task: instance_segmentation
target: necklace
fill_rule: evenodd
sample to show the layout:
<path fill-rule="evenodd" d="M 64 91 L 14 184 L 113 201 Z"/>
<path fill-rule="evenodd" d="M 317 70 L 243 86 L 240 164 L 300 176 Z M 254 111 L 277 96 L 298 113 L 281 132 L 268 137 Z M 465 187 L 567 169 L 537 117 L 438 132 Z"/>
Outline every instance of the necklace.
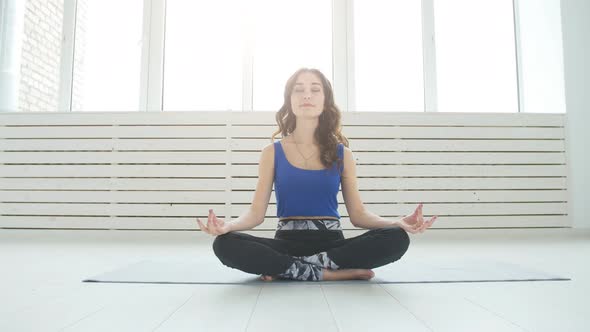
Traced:
<path fill-rule="evenodd" d="M 315 152 L 314 152 L 307 158 L 302 154 L 298 147 L 298 143 L 296 142 L 294 138 L 293 139 L 295 143 L 296 147 L 297 150 L 304 160 L 304 167 L 306 168 L 308 167 L 307 162 L 314 154 L 315 156 Z"/>

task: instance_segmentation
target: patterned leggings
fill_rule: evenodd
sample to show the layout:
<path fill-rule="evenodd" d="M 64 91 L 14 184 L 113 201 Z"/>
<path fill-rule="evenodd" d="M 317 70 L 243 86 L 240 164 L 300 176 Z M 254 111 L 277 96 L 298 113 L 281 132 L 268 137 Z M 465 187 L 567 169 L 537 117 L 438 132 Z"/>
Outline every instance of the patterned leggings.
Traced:
<path fill-rule="evenodd" d="M 335 269 L 348 269 L 352 268 L 367 269 L 379 267 L 396 261 L 404 255 L 409 245 L 409 236 L 404 230 L 398 227 L 372 229 L 358 236 L 345 239 L 338 220 L 288 220 L 279 222 L 274 238 L 263 238 L 240 232 L 231 232 L 216 237 L 213 243 L 213 249 L 215 254 L 224 265 L 252 274 L 270 275 L 285 279 L 316 281 L 323 280 L 322 268 Z"/>

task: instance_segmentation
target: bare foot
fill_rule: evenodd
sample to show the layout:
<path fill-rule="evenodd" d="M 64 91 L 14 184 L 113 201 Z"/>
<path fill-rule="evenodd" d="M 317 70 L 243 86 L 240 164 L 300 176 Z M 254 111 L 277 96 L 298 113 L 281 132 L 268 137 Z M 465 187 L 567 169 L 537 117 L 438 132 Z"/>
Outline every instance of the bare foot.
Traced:
<path fill-rule="evenodd" d="M 371 270 L 367 269 L 348 269 L 336 270 L 322 269 L 323 273 L 323 280 L 368 280 L 374 277 L 375 273 Z M 260 279 L 263 281 L 273 281 L 277 279 L 277 276 L 261 275 Z"/>
<path fill-rule="evenodd" d="M 347 269 L 335 270 L 323 269 L 323 280 L 368 280 L 374 277 L 375 273 L 371 270 L 367 269 Z"/>
<path fill-rule="evenodd" d="M 260 279 L 264 281 L 272 281 L 276 279 L 276 277 L 272 276 L 265 275 L 261 275 Z"/>

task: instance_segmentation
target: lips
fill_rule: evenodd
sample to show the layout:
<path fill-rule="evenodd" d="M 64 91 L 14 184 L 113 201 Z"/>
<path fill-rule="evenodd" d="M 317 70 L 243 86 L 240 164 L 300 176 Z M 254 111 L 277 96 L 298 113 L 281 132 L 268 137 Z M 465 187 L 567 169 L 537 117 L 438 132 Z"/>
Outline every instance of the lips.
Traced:
<path fill-rule="evenodd" d="M 306 104 L 302 104 L 301 107 L 312 107 L 315 105 L 308 103 L 304 103 Z"/>

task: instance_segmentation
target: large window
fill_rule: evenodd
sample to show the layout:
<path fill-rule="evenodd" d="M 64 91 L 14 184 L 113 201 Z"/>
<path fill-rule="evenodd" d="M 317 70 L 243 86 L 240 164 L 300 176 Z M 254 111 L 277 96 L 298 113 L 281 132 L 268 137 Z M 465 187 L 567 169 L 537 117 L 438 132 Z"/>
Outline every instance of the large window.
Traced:
<path fill-rule="evenodd" d="M 143 0 L 128 0 L 124 1 L 110 0 L 95 1 L 91 0 L 78 0 L 76 14 L 75 46 L 73 70 L 72 99 L 71 107 L 73 111 L 135 111 L 139 109 L 142 28 L 143 10 Z"/>
<path fill-rule="evenodd" d="M 331 80 L 337 103 L 343 111 L 384 112 L 530 112 L 563 113 L 566 109 L 561 31 L 560 0 L 304 0 L 296 1 L 256 0 L 129 0 L 125 1 L 105 0 L 8 0 L 0 9 L 0 51 L 3 60 L 0 74 L 0 111 L 277 111 L 283 103 L 284 86 L 288 77 L 301 67 L 318 68 Z"/>
<path fill-rule="evenodd" d="M 512 0 L 434 0 L 434 7 L 436 46 L 436 56 L 438 104 L 438 111 L 447 112 L 518 112 L 517 75 Z"/>
<path fill-rule="evenodd" d="M 223 110 L 242 110 L 242 80 L 244 43 L 248 34 L 244 14 L 244 1 L 236 0 L 196 1 L 168 0 L 166 8 L 166 20 L 164 78 L 163 93 L 163 109 L 171 111 L 196 110 L 212 111 Z"/>
<path fill-rule="evenodd" d="M 522 112 L 545 113 L 565 113 L 566 106 L 565 93 L 561 20 L 561 9 L 559 0 L 518 0 L 519 19 L 520 57 L 522 61 L 521 74 L 521 96 L 523 108 Z"/>
<path fill-rule="evenodd" d="M 356 111 L 394 111 L 399 112 L 424 110 L 424 94 L 421 15 L 421 2 L 417 1 L 364 0 L 354 2 L 354 58 L 356 97 Z"/>
<path fill-rule="evenodd" d="M 332 44 L 331 0 L 305 0 L 294 2 L 259 0 L 246 2 L 237 0 L 209 1 L 192 1 L 168 0 L 166 11 L 166 25 L 163 110 L 239 110 L 244 109 L 265 110 L 278 110 L 282 104 L 284 83 L 292 72 L 302 66 L 317 67 L 331 79 Z"/>
<path fill-rule="evenodd" d="M 332 81 L 332 33 L 331 0 L 268 1 L 261 0 L 253 2 L 258 6 L 253 8 L 251 17 L 254 23 L 253 48 L 253 109 L 265 111 L 278 110 L 283 103 L 284 86 L 290 75 L 301 67 L 317 68 Z"/>

